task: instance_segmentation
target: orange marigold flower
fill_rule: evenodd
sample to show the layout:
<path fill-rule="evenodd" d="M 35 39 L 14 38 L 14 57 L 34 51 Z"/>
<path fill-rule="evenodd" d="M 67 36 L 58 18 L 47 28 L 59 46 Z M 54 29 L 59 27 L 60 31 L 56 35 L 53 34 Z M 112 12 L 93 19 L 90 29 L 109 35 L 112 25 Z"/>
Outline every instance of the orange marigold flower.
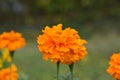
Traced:
<path fill-rule="evenodd" d="M 72 29 L 69 27 L 63 30 L 62 29 L 62 24 L 58 24 L 57 26 L 53 26 L 51 29 L 49 26 L 46 26 L 44 30 L 42 30 L 43 34 L 38 36 L 37 40 L 38 46 L 38 47 L 40 51 L 43 55 L 43 58 L 46 60 L 51 59 L 51 61 L 56 63 L 57 62 L 59 61 L 60 63 L 67 64 L 71 64 L 80 60 L 87 54 L 86 47 L 83 45 L 87 43 L 87 41 L 80 38 L 80 36 L 79 36 L 77 31 L 74 29 Z"/>
<path fill-rule="evenodd" d="M 115 78 L 118 79 L 120 79 L 120 53 L 115 53 L 111 56 L 110 63 L 109 61 L 110 66 L 108 67 L 107 72 Z"/>
<path fill-rule="evenodd" d="M 23 38 L 21 33 L 15 32 L 13 30 L 9 32 L 5 32 L 0 35 L 0 49 L 7 47 L 10 51 L 14 51 L 19 48 L 23 47 L 25 44 L 25 39 Z"/>
<path fill-rule="evenodd" d="M 18 80 L 18 76 L 19 77 L 17 72 L 17 68 L 13 63 L 10 67 L 6 68 L 0 70 L 0 80 Z"/>

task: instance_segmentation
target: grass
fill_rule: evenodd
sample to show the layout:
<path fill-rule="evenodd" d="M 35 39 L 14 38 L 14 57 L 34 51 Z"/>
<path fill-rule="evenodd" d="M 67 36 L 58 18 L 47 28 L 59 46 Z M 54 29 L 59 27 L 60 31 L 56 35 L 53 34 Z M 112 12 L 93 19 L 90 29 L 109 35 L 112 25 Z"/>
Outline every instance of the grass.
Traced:
<path fill-rule="evenodd" d="M 119 52 L 120 46 L 120 42 L 119 44 L 120 39 L 119 35 L 117 33 L 113 33 L 109 32 L 106 34 L 95 34 L 90 37 L 87 41 L 88 41 L 88 44 L 86 45 L 88 53 L 88 54 L 84 59 L 79 62 L 75 63 L 74 68 L 74 72 L 73 70 L 74 76 L 74 77 L 78 77 L 81 80 L 113 80 L 113 79 L 106 71 L 109 65 L 108 63 L 111 55 L 116 52 Z M 14 58 L 14 62 L 18 67 L 20 73 L 24 73 L 28 76 L 28 80 L 56 80 L 56 64 L 49 61 L 47 61 L 47 62 L 42 59 L 42 56 L 38 50 L 37 46 L 36 39 L 33 38 L 33 41 L 29 40 L 28 41 L 27 45 L 23 48 L 16 51 L 15 54 Z M 69 69 L 67 65 L 61 65 L 60 68 L 60 74 L 62 75 L 66 75 L 69 71 Z"/>

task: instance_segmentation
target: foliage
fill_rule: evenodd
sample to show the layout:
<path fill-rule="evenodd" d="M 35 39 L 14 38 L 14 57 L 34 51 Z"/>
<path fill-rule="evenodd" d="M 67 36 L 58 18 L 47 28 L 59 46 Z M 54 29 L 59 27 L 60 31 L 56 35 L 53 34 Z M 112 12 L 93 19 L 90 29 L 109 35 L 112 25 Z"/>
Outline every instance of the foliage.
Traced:
<path fill-rule="evenodd" d="M 0 1 L 1 5 L 0 10 L 1 14 L 0 17 L 2 22 L 1 23 L 6 21 L 9 22 L 14 21 L 15 18 L 18 21 L 26 23 L 26 22 L 30 24 L 30 23 L 34 23 L 34 20 L 39 19 L 41 20 L 41 16 L 42 17 L 46 18 L 50 16 L 54 18 L 62 19 L 63 22 L 64 18 L 67 20 L 71 19 L 80 20 L 84 22 L 93 22 L 97 20 L 105 19 L 110 20 L 120 20 L 119 18 L 120 16 L 120 4 L 119 6 L 120 1 L 118 0 L 97 0 L 99 1 L 93 0 L 31 0 L 33 1 L 25 0 L 2 0 Z"/>

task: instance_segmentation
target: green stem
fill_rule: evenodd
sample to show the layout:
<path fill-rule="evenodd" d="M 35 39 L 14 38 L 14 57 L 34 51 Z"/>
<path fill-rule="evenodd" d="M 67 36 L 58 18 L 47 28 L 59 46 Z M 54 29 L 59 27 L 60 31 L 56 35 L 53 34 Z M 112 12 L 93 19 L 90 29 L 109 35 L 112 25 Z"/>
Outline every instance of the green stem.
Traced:
<path fill-rule="evenodd" d="M 14 56 L 14 51 L 10 51 L 11 58 L 15 57 Z"/>
<path fill-rule="evenodd" d="M 10 80 L 12 80 L 12 75 L 11 77 L 12 71 L 11 66 L 13 62 L 14 52 L 16 51 L 10 51 L 10 55 L 12 59 L 11 63 L 9 64 L 11 64 L 10 67 Z"/>
<path fill-rule="evenodd" d="M 59 80 L 59 66 L 60 62 L 58 60 L 57 65 L 57 80 Z"/>
<path fill-rule="evenodd" d="M 74 63 L 73 63 L 69 65 L 69 67 L 71 74 L 71 79 L 73 80 L 73 69 Z"/>
<path fill-rule="evenodd" d="M 11 66 L 12 66 L 14 54 L 15 51 L 10 51 L 10 55 L 12 60 L 10 63 L 10 80 L 12 80 L 12 75 L 11 77 L 12 71 Z"/>

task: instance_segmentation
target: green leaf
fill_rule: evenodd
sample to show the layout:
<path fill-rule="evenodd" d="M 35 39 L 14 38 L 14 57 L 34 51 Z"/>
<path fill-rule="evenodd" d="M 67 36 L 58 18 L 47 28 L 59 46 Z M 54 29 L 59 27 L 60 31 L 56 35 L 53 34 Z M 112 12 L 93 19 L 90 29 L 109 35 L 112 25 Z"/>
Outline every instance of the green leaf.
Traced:
<path fill-rule="evenodd" d="M 59 75 L 59 80 L 65 80 L 66 79 L 64 75 Z"/>
<path fill-rule="evenodd" d="M 19 79 L 17 80 L 28 80 L 28 76 L 23 73 L 22 72 L 19 76 Z"/>
<path fill-rule="evenodd" d="M 72 80 L 72 76 L 70 71 L 66 76 L 66 79 L 64 80 Z"/>
<path fill-rule="evenodd" d="M 79 80 L 79 78 L 74 78 L 74 80 Z"/>
<path fill-rule="evenodd" d="M 3 64 L 3 68 L 6 68 L 10 66 L 12 64 L 7 61 L 4 61 Z"/>

